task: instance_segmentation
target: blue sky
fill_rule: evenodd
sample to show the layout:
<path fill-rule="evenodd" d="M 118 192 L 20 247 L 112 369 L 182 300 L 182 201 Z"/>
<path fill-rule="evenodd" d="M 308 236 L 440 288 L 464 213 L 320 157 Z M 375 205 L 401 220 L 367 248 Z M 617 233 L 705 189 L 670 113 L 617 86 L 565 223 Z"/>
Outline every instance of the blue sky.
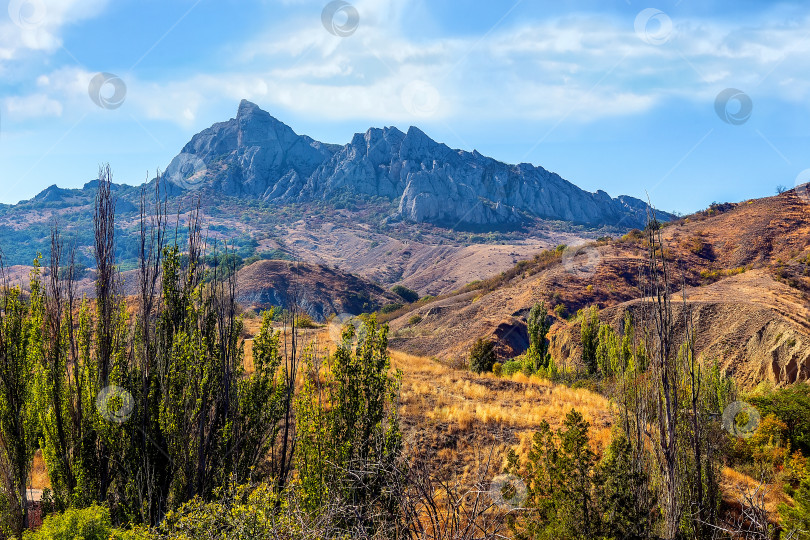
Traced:
<path fill-rule="evenodd" d="M 326 142 L 342 143 L 371 126 L 418 126 L 436 140 L 512 163 L 531 162 L 551 170 L 585 189 L 649 198 L 660 208 L 688 213 L 712 203 L 772 195 L 777 185 L 793 187 L 799 174 L 810 167 L 810 5 L 804 2 L 663 0 L 659 2 L 617 1 L 542 1 L 357 0 L 337 11 L 331 22 L 348 28 L 344 37 L 329 32 L 321 17 L 327 1 L 171 0 L 11 0 L 0 16 L 0 202 L 11 203 L 31 197 L 51 184 L 76 188 L 95 176 L 99 163 L 111 162 L 117 182 L 137 184 L 167 165 L 193 135 L 215 122 L 234 117 L 240 98 L 250 99 L 299 132 Z M 90 82 L 99 72 L 114 74 L 127 86 L 123 102 L 116 109 L 103 106 L 115 88 L 110 83 L 101 87 L 101 106 L 89 97 Z M 740 91 L 717 111 L 716 97 L 729 87 Z"/>

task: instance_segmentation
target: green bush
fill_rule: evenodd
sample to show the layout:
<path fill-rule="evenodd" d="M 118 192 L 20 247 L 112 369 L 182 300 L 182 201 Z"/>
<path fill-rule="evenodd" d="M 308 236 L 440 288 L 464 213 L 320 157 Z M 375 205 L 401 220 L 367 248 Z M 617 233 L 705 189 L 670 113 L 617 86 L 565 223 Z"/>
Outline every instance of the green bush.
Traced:
<path fill-rule="evenodd" d="M 313 321 L 310 315 L 306 314 L 301 314 L 298 318 L 297 324 L 299 328 L 306 329 L 312 329 L 317 328 L 320 326 Z"/>
<path fill-rule="evenodd" d="M 494 374 L 499 377 L 502 375 L 502 364 L 499 362 L 495 362 L 493 365 L 492 370 L 493 374 Z"/>
<path fill-rule="evenodd" d="M 797 449 L 806 455 L 810 454 L 810 383 L 800 382 L 793 385 L 768 391 L 760 395 L 751 396 L 749 400 L 759 411 L 763 419 L 771 413 L 785 424 L 784 438 L 789 444 L 791 449 Z"/>
<path fill-rule="evenodd" d="M 112 526 L 108 509 L 101 506 L 94 505 L 87 508 L 79 509 L 68 509 L 63 513 L 50 515 L 45 518 L 41 528 L 34 532 L 26 531 L 23 536 L 23 540 L 108 540 L 114 531 Z"/>
<path fill-rule="evenodd" d="M 9 496 L 1 491 L 0 492 L 0 538 L 6 538 L 12 536 L 13 532 L 21 527 L 21 524 L 19 512 L 14 512 L 15 508 L 17 508 L 11 501 Z"/>
<path fill-rule="evenodd" d="M 502 369 L 502 374 L 506 376 L 510 376 L 518 372 L 522 371 L 523 367 L 523 362 L 518 359 L 514 359 L 508 361 L 503 364 Z"/>
<path fill-rule="evenodd" d="M 402 308 L 404 304 L 398 303 L 390 303 L 382 307 L 380 311 L 384 314 L 388 314 L 398 310 Z"/>
<path fill-rule="evenodd" d="M 796 491 L 793 496 L 794 502 L 792 506 L 783 503 L 779 505 L 779 512 L 782 518 L 783 529 L 786 534 L 810 531 L 810 470 L 808 470 L 805 477 Z M 806 538 L 806 536 L 799 536 L 799 538 Z"/>
<path fill-rule="evenodd" d="M 417 324 L 421 322 L 423 317 L 417 314 L 410 317 L 408 321 L 408 324 L 412 326 Z"/>
<path fill-rule="evenodd" d="M 495 343 L 492 339 L 481 337 L 474 344 L 470 351 L 469 360 L 470 370 L 476 373 L 491 372 L 496 360 L 495 349 Z"/>
<path fill-rule="evenodd" d="M 410 289 L 401 285 L 396 285 L 390 290 L 404 300 L 405 302 L 410 303 L 416 302 L 420 298 L 417 292 Z"/>

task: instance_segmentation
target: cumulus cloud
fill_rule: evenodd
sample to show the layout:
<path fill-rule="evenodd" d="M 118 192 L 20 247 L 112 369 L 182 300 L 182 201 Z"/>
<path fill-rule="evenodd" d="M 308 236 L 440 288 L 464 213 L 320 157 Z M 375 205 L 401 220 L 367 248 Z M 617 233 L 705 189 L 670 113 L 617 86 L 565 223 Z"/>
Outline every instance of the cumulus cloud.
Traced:
<path fill-rule="evenodd" d="M 652 44 L 634 32 L 633 20 L 601 15 L 579 15 L 501 26 L 484 35 L 423 38 L 414 39 L 403 22 L 404 0 L 385 2 L 359 0 L 354 3 L 361 19 L 355 33 L 345 38 L 327 32 L 318 16 L 282 23 L 244 44 L 227 71 L 199 73 L 177 79 L 139 80 L 135 74 L 120 74 L 127 84 L 126 111 L 135 116 L 191 125 L 203 105 L 218 100 L 252 99 L 268 107 L 278 106 L 311 116 L 334 119 L 365 119 L 384 122 L 444 121 L 458 115 L 476 114 L 479 119 L 564 119 L 584 124 L 608 117 L 642 114 L 673 98 L 711 103 L 719 91 L 729 86 L 799 103 L 810 95 L 810 41 L 804 39 L 810 30 L 810 19 L 786 22 L 764 18 L 758 26 L 742 29 L 718 19 L 672 19 L 672 33 L 660 44 Z M 88 80 L 94 75 L 78 68 L 65 68 L 41 75 L 37 90 L 53 101 L 76 104 L 71 111 L 94 106 L 86 98 Z M 64 0 L 48 5 L 48 24 L 43 27 L 54 37 L 61 26 L 101 8 L 103 0 Z M 30 47 L 52 47 L 55 43 L 44 38 L 30 43 Z M 0 41 L 0 59 L 7 53 L 8 44 Z M 17 40 L 15 47 L 28 46 L 24 40 Z"/>
<path fill-rule="evenodd" d="M 442 98 L 430 117 L 438 121 L 460 114 L 474 113 L 482 118 L 565 118 L 583 123 L 606 117 L 644 113 L 671 98 L 711 102 L 719 90 L 732 85 L 793 102 L 808 97 L 809 42 L 803 38 L 810 30 L 810 20 L 784 22 L 763 20 L 757 28 L 741 29 L 718 20 L 674 19 L 672 34 L 658 46 L 645 41 L 634 31 L 632 21 L 597 15 L 580 15 L 499 28 L 486 35 L 412 40 L 397 18 L 403 8 L 400 2 L 355 2 L 361 21 L 355 33 L 343 39 L 326 32 L 317 19 L 284 25 L 290 30 L 270 32 L 246 44 L 241 54 L 236 56 L 234 71 L 213 77 L 171 82 L 174 96 L 185 84 L 191 95 L 200 92 L 235 99 L 247 97 L 315 116 L 335 119 L 368 118 L 384 121 L 411 121 L 415 115 L 401 95 L 415 81 L 426 81 L 431 95 L 421 97 L 435 100 L 435 91 Z"/>
<path fill-rule="evenodd" d="M 62 45 L 61 32 L 65 26 L 96 16 L 106 6 L 107 0 L 9 0 L 7 18 L 0 12 L 0 60 L 13 60 L 26 50 L 52 52 Z"/>
<path fill-rule="evenodd" d="M 6 109 L 11 117 L 19 119 L 46 117 L 58 117 L 62 115 L 63 107 L 61 103 L 43 94 L 34 94 L 29 96 L 19 97 L 13 97 L 6 99 L 5 103 Z"/>

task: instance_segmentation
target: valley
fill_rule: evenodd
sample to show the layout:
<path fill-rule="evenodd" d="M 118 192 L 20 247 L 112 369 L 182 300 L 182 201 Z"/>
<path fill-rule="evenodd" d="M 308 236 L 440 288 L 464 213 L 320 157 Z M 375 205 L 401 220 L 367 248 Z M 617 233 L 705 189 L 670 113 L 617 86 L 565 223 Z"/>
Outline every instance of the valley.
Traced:
<path fill-rule="evenodd" d="M 108 166 L 80 191 L 51 188 L 29 201 L 3 208 L 0 224 L 12 264 L 3 268 L 5 309 L 0 315 L 0 343 L 23 343 L 26 355 L 5 354 L 13 369 L 0 382 L 26 388 L 39 401 L 21 405 L 38 432 L 5 430 L 4 437 L 47 435 L 20 458 L 32 509 L 63 508 L 56 520 L 102 508 L 145 540 L 209 528 L 219 512 L 214 494 L 230 504 L 249 492 L 247 506 L 273 508 L 268 496 L 287 501 L 261 535 L 303 520 L 315 538 L 343 519 L 348 493 L 366 493 L 376 481 L 388 486 L 360 505 L 375 529 L 405 518 L 397 527 L 420 538 L 458 538 L 460 528 L 493 538 L 558 527 L 555 516 L 580 516 L 560 533 L 639 537 L 673 526 L 708 538 L 702 519 L 673 518 L 685 511 L 667 489 L 678 490 L 735 539 L 756 513 L 763 531 L 792 527 L 791 509 L 804 503 L 807 381 L 810 377 L 810 212 L 799 188 L 766 198 L 719 204 L 683 217 L 657 211 L 636 200 L 584 192 L 542 169 L 500 164 L 476 154 L 454 153 L 417 130 L 372 130 L 340 148 L 300 136 L 250 103 L 241 103 L 238 117 L 196 135 L 165 173 L 140 188 L 114 183 Z M 430 200 L 449 197 L 460 174 L 482 205 L 471 220 L 450 224 Z M 556 191 L 545 210 L 506 205 L 491 184 L 502 172 L 508 191 L 536 182 Z M 374 170 L 343 192 L 346 166 Z M 153 480 L 122 465 L 132 454 L 157 475 Z M 113 482 L 81 484 L 91 466 Z M 19 253 L 38 244 L 42 256 L 29 266 Z M 229 517 L 224 528 L 232 532 L 254 526 Z M 602 490 L 637 489 L 630 501 Z M 688 471 L 674 475 L 665 468 L 677 458 Z M 104 506 L 72 504 L 73 492 Z M 244 482 L 229 484 L 217 479 L 228 470 Z M 678 411 L 676 418 L 653 425 L 666 415 L 664 403 Z M 99 414 L 86 418 L 76 411 L 88 406 Z M 567 204 L 582 205 L 587 214 L 575 214 Z M 17 328 L 33 329 L 3 342 Z M 53 431 L 57 419 L 72 430 Z M 587 509 L 574 504 L 589 496 Z"/>

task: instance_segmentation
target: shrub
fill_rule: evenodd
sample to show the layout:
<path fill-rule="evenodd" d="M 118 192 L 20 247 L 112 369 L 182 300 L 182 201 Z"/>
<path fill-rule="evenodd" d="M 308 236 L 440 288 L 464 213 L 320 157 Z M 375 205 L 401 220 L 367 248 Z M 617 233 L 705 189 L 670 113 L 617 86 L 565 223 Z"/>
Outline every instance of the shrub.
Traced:
<path fill-rule="evenodd" d="M 621 237 L 621 240 L 625 242 L 631 242 L 635 243 L 644 240 L 644 234 L 641 230 L 637 229 L 631 229 L 628 233 Z"/>
<path fill-rule="evenodd" d="M 306 314 L 303 314 L 298 317 L 298 321 L 297 323 L 299 328 L 306 329 L 310 329 L 317 328 L 320 326 L 313 321 L 310 315 Z"/>
<path fill-rule="evenodd" d="M 35 532 L 28 531 L 24 533 L 23 540 L 71 540 L 75 539 L 92 540 L 107 540 L 113 531 L 108 508 L 94 505 L 87 508 L 79 509 L 68 509 L 63 513 L 50 515 L 45 518 L 41 528 Z"/>
<path fill-rule="evenodd" d="M 722 277 L 738 275 L 746 271 L 746 267 L 738 267 L 729 269 L 707 270 L 701 270 L 700 274 L 702 278 L 714 280 L 722 278 Z"/>
<path fill-rule="evenodd" d="M 417 292 L 410 289 L 401 285 L 396 285 L 390 290 L 404 300 L 405 302 L 410 303 L 416 302 L 420 298 Z"/>
<path fill-rule="evenodd" d="M 16 511 L 19 507 L 13 503 L 8 495 L 0 490 L 0 538 L 6 538 L 12 536 L 15 530 L 20 530 L 22 523 L 20 512 Z"/>
<path fill-rule="evenodd" d="M 470 351 L 469 360 L 470 370 L 476 373 L 491 372 L 496 361 L 495 349 L 495 343 L 492 339 L 481 337 L 474 344 Z"/>
<path fill-rule="evenodd" d="M 495 362 L 493 365 L 492 370 L 493 374 L 494 374 L 499 377 L 502 376 L 502 371 L 503 365 L 499 362 Z"/>
<path fill-rule="evenodd" d="M 412 326 L 417 324 L 421 322 L 423 317 L 417 314 L 410 317 L 408 321 L 408 324 Z"/>
<path fill-rule="evenodd" d="M 562 244 L 551 250 L 546 250 L 535 255 L 532 259 L 519 261 L 511 268 L 485 280 L 476 280 L 469 283 L 460 290 L 462 292 L 468 292 L 476 290 L 480 290 L 484 292 L 490 292 L 501 286 L 516 277 L 533 275 L 560 262 L 562 258 L 562 254 L 566 247 L 566 244 Z"/>
<path fill-rule="evenodd" d="M 391 303 L 383 306 L 380 311 L 384 314 L 388 314 L 398 310 L 402 308 L 404 304 L 398 303 Z"/>
<path fill-rule="evenodd" d="M 504 363 L 502 367 L 502 374 L 506 376 L 510 376 L 518 372 L 522 371 L 523 363 L 519 360 L 510 360 Z"/>
<path fill-rule="evenodd" d="M 779 512 L 781 516 L 783 525 L 783 530 L 788 534 L 800 531 L 806 531 L 810 530 L 810 471 L 807 471 L 805 477 L 793 495 L 794 505 L 790 506 L 784 503 L 779 505 Z"/>
<path fill-rule="evenodd" d="M 759 411 L 763 419 L 772 414 L 786 425 L 783 435 L 785 441 L 789 444 L 791 449 L 800 449 L 805 455 L 810 454 L 810 386 L 805 381 L 791 386 L 770 391 L 758 396 L 751 396 L 749 400 Z"/>

